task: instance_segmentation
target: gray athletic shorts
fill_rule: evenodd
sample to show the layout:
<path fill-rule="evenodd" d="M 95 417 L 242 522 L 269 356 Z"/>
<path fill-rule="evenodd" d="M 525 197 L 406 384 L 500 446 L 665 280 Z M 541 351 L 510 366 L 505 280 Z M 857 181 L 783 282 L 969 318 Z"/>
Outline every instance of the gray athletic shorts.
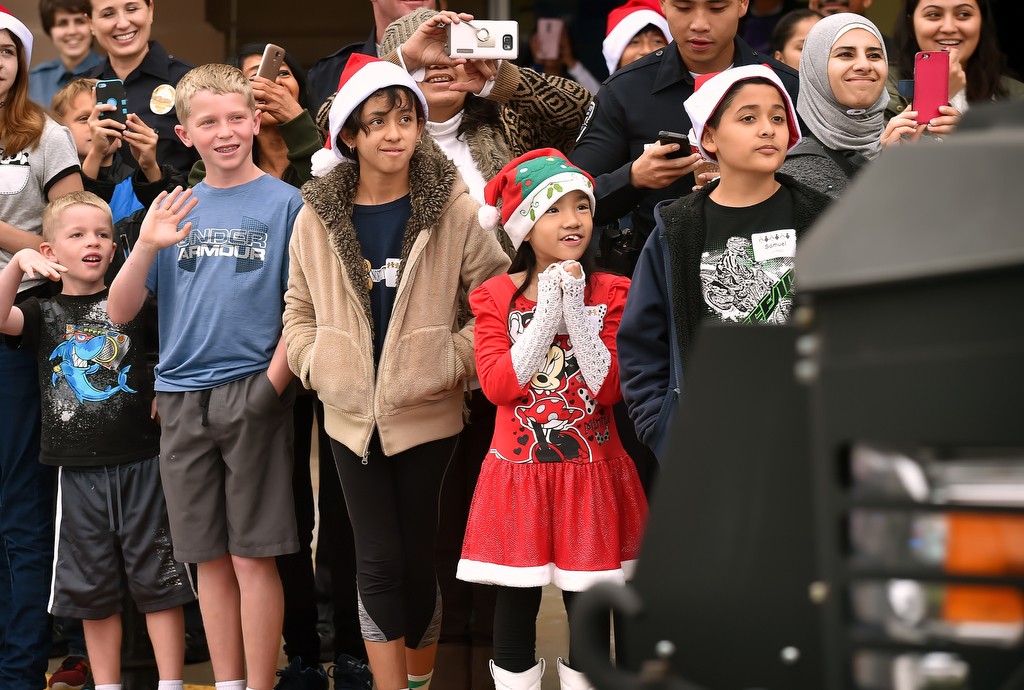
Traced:
<path fill-rule="evenodd" d="M 280 397 L 263 371 L 249 377 L 207 390 L 188 392 L 157 392 L 157 405 L 161 421 L 161 469 L 176 557 L 183 562 L 196 563 L 211 561 L 228 554 L 256 558 L 295 553 L 299 548 L 292 493 L 294 381 Z"/>
<path fill-rule="evenodd" d="M 160 476 L 159 461 L 156 457 L 130 463 L 92 468 L 60 468 L 56 520 L 57 533 L 49 611 L 56 616 L 100 620 L 121 611 L 124 587 L 128 588 L 139 610 L 146 613 L 169 609 L 193 601 L 195 593 L 189 570 L 172 558 L 172 546 Z"/>

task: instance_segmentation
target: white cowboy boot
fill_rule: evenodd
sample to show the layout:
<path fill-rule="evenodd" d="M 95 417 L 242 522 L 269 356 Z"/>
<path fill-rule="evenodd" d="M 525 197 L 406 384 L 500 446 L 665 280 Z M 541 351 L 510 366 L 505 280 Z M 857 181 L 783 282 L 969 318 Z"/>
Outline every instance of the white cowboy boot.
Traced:
<path fill-rule="evenodd" d="M 572 669 L 559 657 L 556 664 L 561 690 L 594 690 L 594 687 L 586 678 L 583 673 Z"/>
<path fill-rule="evenodd" d="M 535 666 L 523 672 L 515 673 L 505 670 L 495 665 L 494 661 L 490 660 L 490 670 L 495 683 L 496 690 L 540 690 L 542 677 L 545 669 L 545 660 L 541 658 Z"/>

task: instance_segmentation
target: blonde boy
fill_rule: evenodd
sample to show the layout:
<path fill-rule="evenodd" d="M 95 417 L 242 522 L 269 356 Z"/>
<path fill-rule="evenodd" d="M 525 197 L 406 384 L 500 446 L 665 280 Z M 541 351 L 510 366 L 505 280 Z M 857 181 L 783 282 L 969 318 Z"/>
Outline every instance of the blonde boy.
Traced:
<path fill-rule="evenodd" d="M 161 468 L 177 559 L 199 563 L 199 598 L 219 690 L 272 690 L 283 619 L 283 595 L 274 557 L 299 550 L 291 492 L 292 456 L 291 407 L 295 394 L 280 338 L 284 291 L 287 287 L 288 247 L 293 221 L 302 204 L 297 190 L 257 169 L 250 154 L 260 123 L 249 81 L 233 66 L 211 64 L 192 69 L 176 87 L 177 134 L 186 145 L 197 149 L 206 166 L 206 179 L 193 189 L 159 196 L 144 221 L 135 247 L 111 289 L 110 313 L 115 322 L 131 319 L 150 292 L 160 301 L 160 362 L 156 369 L 157 404 L 163 424 Z"/>
<path fill-rule="evenodd" d="M 187 568 L 174 561 L 159 471 L 159 428 L 151 417 L 152 382 L 145 360 L 147 327 L 153 316 L 151 306 L 124 325 L 112 326 L 106 312 L 107 294 L 103 279 L 115 250 L 109 205 L 90 192 L 74 192 L 52 200 L 43 213 L 43 241 L 39 250 L 21 249 L 0 274 L 0 331 L 7 336 L 7 346 L 32 352 L 37 357 L 42 408 L 42 463 L 59 466 L 57 533 L 49 611 L 55 615 L 82 619 L 95 686 L 108 690 L 120 689 L 121 604 L 124 575 L 136 605 L 145 614 L 161 678 L 161 690 L 182 689 L 184 627 L 181 605 L 195 599 Z M 63 281 L 61 295 L 44 299 L 30 298 L 13 307 L 19 282 L 25 274 Z"/>

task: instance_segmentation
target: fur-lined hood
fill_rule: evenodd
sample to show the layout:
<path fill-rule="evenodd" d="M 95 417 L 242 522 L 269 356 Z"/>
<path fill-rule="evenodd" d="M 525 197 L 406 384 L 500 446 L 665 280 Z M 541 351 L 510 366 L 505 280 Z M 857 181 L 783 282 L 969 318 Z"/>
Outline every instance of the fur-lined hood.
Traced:
<path fill-rule="evenodd" d="M 342 262 L 360 298 L 371 324 L 369 274 L 352 219 L 354 201 L 359 179 L 359 166 L 355 163 L 344 162 L 334 167 L 326 176 L 310 180 L 301 189 L 302 199 L 318 216 L 326 231 L 330 245 Z M 421 231 L 430 231 L 459 195 L 468 194 L 468 188 L 457 172 L 455 165 L 445 155 L 429 135 L 424 134 L 418 144 L 410 162 L 410 193 L 412 212 L 403 237 L 401 263 L 397 279 L 400 284 L 412 246 Z"/>

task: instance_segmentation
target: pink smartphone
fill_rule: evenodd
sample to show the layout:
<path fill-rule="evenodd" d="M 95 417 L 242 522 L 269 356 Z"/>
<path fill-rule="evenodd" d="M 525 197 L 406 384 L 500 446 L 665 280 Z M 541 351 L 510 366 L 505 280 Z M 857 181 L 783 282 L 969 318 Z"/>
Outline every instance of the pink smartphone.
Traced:
<path fill-rule="evenodd" d="M 538 18 L 537 25 L 538 51 L 534 58 L 539 61 L 552 60 L 558 59 L 561 51 L 561 35 L 564 23 L 562 19 L 554 18 Z"/>
<path fill-rule="evenodd" d="M 940 115 L 938 108 L 949 104 L 949 53 L 945 51 L 924 51 L 915 54 L 913 110 L 918 112 L 918 123 L 926 123 Z"/>

